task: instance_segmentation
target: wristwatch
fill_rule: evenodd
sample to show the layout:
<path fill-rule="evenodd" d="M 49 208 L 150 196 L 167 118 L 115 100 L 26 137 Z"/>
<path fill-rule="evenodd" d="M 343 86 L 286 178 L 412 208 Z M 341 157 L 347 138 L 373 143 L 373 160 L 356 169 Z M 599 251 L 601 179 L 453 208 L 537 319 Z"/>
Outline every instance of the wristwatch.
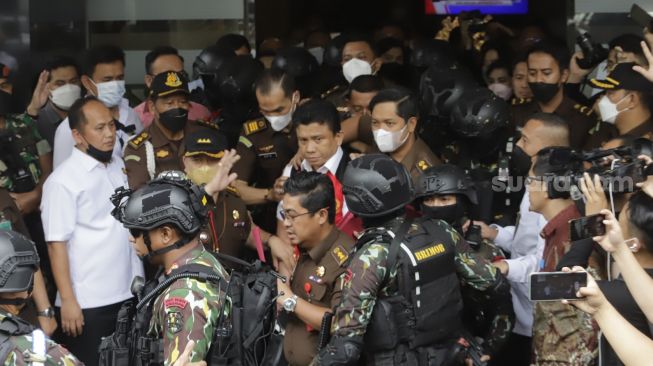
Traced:
<path fill-rule="evenodd" d="M 297 295 L 294 295 L 290 297 L 283 302 L 283 307 L 286 312 L 294 312 L 297 304 L 297 299 L 298 299 Z"/>
<path fill-rule="evenodd" d="M 53 318 L 55 317 L 54 309 L 51 307 L 48 308 L 42 311 L 37 312 L 37 315 L 40 317 Z"/>

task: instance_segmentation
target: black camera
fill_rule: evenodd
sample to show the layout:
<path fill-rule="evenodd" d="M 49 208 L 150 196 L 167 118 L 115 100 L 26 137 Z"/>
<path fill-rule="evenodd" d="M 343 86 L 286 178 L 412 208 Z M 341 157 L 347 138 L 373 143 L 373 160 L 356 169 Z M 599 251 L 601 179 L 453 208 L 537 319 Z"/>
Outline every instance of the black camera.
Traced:
<path fill-rule="evenodd" d="M 577 38 L 577 43 L 581 50 L 583 54 L 583 59 L 577 59 L 577 63 L 579 67 L 586 70 L 588 69 L 592 69 L 595 67 L 608 57 L 609 50 L 598 43 L 593 42 L 590 34 L 586 32 L 587 33 L 580 34 Z"/>

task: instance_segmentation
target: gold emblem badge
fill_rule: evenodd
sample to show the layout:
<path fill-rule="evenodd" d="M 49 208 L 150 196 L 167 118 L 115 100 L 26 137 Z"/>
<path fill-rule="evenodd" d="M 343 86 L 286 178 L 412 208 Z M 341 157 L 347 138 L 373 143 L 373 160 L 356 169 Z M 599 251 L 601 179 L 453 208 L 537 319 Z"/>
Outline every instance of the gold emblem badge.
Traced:
<path fill-rule="evenodd" d="M 318 277 L 323 277 L 325 274 L 325 268 L 324 266 L 320 266 L 316 268 L 316 273 Z"/>
<path fill-rule="evenodd" d="M 182 85 L 182 83 L 178 76 L 175 72 L 168 72 L 166 80 L 165 85 L 169 87 L 174 88 L 178 87 Z"/>
<path fill-rule="evenodd" d="M 234 220 L 238 220 L 240 217 L 240 215 L 238 211 L 237 210 L 233 210 L 232 212 L 232 216 Z"/>
<path fill-rule="evenodd" d="M 170 154 L 169 151 L 165 150 L 160 150 L 156 152 L 156 157 L 160 158 L 164 158 L 168 156 Z"/>

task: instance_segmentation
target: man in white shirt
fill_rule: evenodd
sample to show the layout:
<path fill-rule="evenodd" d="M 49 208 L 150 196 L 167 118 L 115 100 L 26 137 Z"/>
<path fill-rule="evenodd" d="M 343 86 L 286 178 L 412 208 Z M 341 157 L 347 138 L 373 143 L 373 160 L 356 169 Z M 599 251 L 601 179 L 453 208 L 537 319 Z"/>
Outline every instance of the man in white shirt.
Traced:
<path fill-rule="evenodd" d="M 341 183 L 349 158 L 343 151 L 341 147 L 343 136 L 340 125 L 340 120 L 337 110 L 331 103 L 320 100 L 310 100 L 297 108 L 292 117 L 292 122 L 295 127 L 298 142 L 299 154 L 303 159 L 300 166 L 300 170 L 317 172 L 328 175 L 334 185 L 336 208 L 336 214 L 335 223 L 337 228 L 347 234 L 352 235 L 354 230 L 362 230 L 362 226 L 359 220 L 355 219 L 348 209 L 342 193 L 342 187 Z M 277 213 L 277 234 L 287 242 L 286 231 L 280 215 L 282 206 L 279 202 Z M 283 172 L 282 177 L 290 177 L 296 170 L 292 165 L 287 165 Z"/>
<path fill-rule="evenodd" d="M 110 199 L 116 188 L 128 185 L 123 161 L 112 156 L 116 138 L 116 129 L 111 111 L 94 96 L 79 100 L 72 106 L 69 115 L 72 132 L 76 145 L 71 154 L 48 179 L 44 186 L 41 206 L 43 226 L 58 292 L 55 303 L 63 334 L 58 340 L 87 365 L 98 365 L 97 351 L 101 337 L 110 335 L 114 331 L 117 313 L 124 301 L 132 297 L 130 286 L 134 276 L 143 276 L 143 266 L 129 243 L 129 232 L 110 215 L 113 208 Z"/>
<path fill-rule="evenodd" d="M 94 48 L 88 50 L 84 61 L 84 74 L 81 78 L 82 84 L 89 94 L 97 97 L 111 112 L 113 118 L 117 121 L 117 137 L 114 146 L 114 154 L 118 159 L 122 159 L 122 150 L 131 136 L 142 131 L 143 127 L 141 122 L 134 110 L 130 108 L 127 100 L 123 98 L 125 91 L 125 83 L 124 79 L 125 61 L 124 53 L 120 48 L 113 46 L 103 46 Z M 56 129 L 54 140 L 54 147 L 53 165 L 55 169 L 70 156 L 75 145 L 68 118 L 66 118 Z"/>
<path fill-rule="evenodd" d="M 494 224 L 489 226 L 477 220 L 473 223 L 481 226 L 483 237 L 494 241 L 497 245 L 511 254 L 511 258 L 493 263 L 506 277 L 510 283 L 514 309 L 516 317 L 516 323 L 511 336 L 502 353 L 492 359 L 498 365 L 513 365 L 517 366 L 530 364 L 533 315 L 533 304 L 529 299 L 528 279 L 531 273 L 539 270 L 544 247 L 544 239 L 539 235 L 547 222 L 542 215 L 529 210 L 530 206 L 528 192 L 525 192 L 520 205 L 519 218 L 517 226 L 500 227 Z M 512 178 L 518 179 L 515 175 L 526 174 L 530 168 L 532 158 L 543 148 L 554 146 L 569 146 L 569 129 L 567 123 L 555 114 L 541 112 L 533 115 L 526 123 L 521 131 L 521 136 L 516 144 L 513 162 L 515 166 Z"/>

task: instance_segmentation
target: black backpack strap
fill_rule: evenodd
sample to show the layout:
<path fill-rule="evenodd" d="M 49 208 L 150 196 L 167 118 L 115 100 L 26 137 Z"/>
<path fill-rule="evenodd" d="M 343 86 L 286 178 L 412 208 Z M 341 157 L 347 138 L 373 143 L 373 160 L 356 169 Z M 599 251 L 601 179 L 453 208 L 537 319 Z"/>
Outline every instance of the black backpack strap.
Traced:
<path fill-rule="evenodd" d="M 395 265 L 398 258 L 399 249 L 401 244 L 413 221 L 412 219 L 406 218 L 399 228 L 391 242 L 387 259 L 386 268 L 385 278 L 383 279 L 383 283 L 386 282 L 391 270 Z"/>
<path fill-rule="evenodd" d="M 199 274 L 201 280 L 206 282 L 207 281 L 215 282 L 214 275 L 220 278 L 219 285 L 227 285 L 226 281 L 214 269 L 208 266 L 200 264 L 195 263 L 191 263 L 179 267 L 171 271 L 165 278 L 169 278 L 175 275 L 188 273 L 189 274 Z"/>

